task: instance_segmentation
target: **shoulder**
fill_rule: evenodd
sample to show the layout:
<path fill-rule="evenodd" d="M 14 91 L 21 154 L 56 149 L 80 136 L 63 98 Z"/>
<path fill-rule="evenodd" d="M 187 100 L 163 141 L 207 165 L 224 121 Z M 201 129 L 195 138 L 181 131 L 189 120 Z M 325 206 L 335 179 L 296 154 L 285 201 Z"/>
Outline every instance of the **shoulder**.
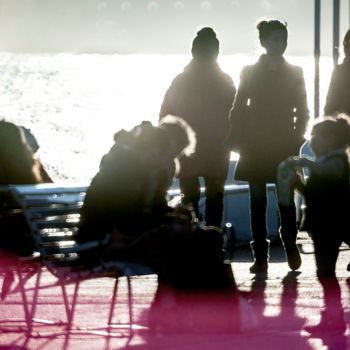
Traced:
<path fill-rule="evenodd" d="M 171 85 L 175 85 L 181 83 L 185 78 L 186 80 L 186 75 L 188 75 L 184 72 L 181 72 L 183 73 L 178 73 L 180 74 L 176 75 L 171 84 Z"/>
<path fill-rule="evenodd" d="M 242 74 L 249 74 L 254 71 L 254 68 L 255 70 L 257 66 L 258 68 L 258 64 L 253 64 L 255 65 L 248 65 L 243 67 L 241 73 Z"/>
<path fill-rule="evenodd" d="M 235 88 L 234 83 L 232 77 L 228 74 L 222 71 L 221 74 L 221 78 L 222 80 L 228 87 Z"/>
<path fill-rule="evenodd" d="M 241 71 L 240 75 L 240 79 L 247 79 L 252 76 L 256 68 L 258 68 L 258 65 L 256 64 L 254 65 L 252 65 L 244 66 Z"/>
<path fill-rule="evenodd" d="M 338 178 L 343 176 L 345 171 L 348 171 L 349 165 L 347 156 L 345 150 L 341 149 L 330 152 L 324 156 L 319 157 L 316 162 L 317 166 L 315 170 L 316 172 L 325 176 L 330 176 L 333 178 Z"/>
<path fill-rule="evenodd" d="M 291 64 L 287 62 L 285 62 L 285 66 L 288 71 L 293 74 L 297 76 L 302 76 L 303 74 L 303 69 L 299 66 Z"/>
<path fill-rule="evenodd" d="M 346 151 L 343 149 L 339 149 L 328 153 L 325 157 L 325 160 L 337 159 L 338 161 L 342 160 L 341 161 L 348 163 L 348 157 Z"/>
<path fill-rule="evenodd" d="M 182 86 L 186 83 L 187 79 L 186 75 L 184 72 L 175 76 L 175 77 L 172 81 L 167 91 L 173 93 L 175 89 L 176 91 L 182 88 Z"/>
<path fill-rule="evenodd" d="M 343 63 L 336 65 L 333 70 L 332 76 L 335 77 L 345 77 L 347 72 L 349 71 L 349 67 L 348 67 Z"/>

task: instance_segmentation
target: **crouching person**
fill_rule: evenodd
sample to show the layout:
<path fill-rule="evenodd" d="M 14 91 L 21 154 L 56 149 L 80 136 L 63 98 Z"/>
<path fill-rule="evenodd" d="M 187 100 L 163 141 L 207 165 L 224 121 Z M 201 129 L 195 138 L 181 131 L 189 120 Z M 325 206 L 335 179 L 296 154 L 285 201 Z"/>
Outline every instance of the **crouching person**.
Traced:
<path fill-rule="evenodd" d="M 314 247 L 317 272 L 317 276 L 323 288 L 325 303 L 325 310 L 322 314 L 320 325 L 306 327 L 305 330 L 313 334 L 319 334 L 330 332 L 343 334 L 346 329 L 341 301 L 341 293 L 339 284 L 336 277 L 335 269 L 341 243 L 348 241 L 349 227 L 349 221 L 348 217 L 350 210 L 349 183 L 349 160 L 346 150 L 350 144 L 350 126 L 345 117 L 329 118 L 313 126 L 311 135 L 310 146 L 317 158 L 311 159 L 302 156 L 289 159 L 280 165 L 278 189 L 283 191 L 282 182 L 287 178 L 288 170 L 293 170 L 290 183 L 305 197 L 306 209 L 305 219 L 310 226 Z M 310 169 L 310 175 L 306 183 L 294 175 L 301 167 Z M 292 187 L 281 198 L 285 198 L 284 205 L 288 205 L 288 194 L 290 202 L 292 198 Z"/>
<path fill-rule="evenodd" d="M 185 152 L 188 156 L 194 150 L 195 138 L 193 131 L 183 119 L 172 116 L 164 117 L 158 127 L 154 127 L 150 122 L 145 122 L 128 132 L 123 130 L 114 136 L 115 143 L 110 150 L 102 159 L 99 171 L 93 179 L 87 191 L 81 214 L 78 240 L 82 242 L 96 239 L 107 242 L 100 251 L 105 260 L 118 260 L 144 263 L 152 267 L 158 275 L 159 286 L 153 310 L 157 309 L 168 287 L 172 290 L 235 290 L 231 266 L 223 264 L 223 235 L 220 229 L 212 227 L 201 227 L 198 223 L 190 209 L 184 207 L 170 208 L 167 203 L 167 191 L 171 185 L 177 169 L 177 158 Z M 158 324 L 165 320 L 159 320 Z"/>

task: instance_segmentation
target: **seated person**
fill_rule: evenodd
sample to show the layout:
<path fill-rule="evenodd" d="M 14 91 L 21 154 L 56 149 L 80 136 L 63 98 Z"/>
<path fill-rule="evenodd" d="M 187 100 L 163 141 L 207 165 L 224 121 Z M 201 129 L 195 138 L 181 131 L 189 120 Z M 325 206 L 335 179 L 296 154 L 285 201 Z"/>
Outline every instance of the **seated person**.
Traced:
<path fill-rule="evenodd" d="M 189 135 L 184 122 L 178 118 L 168 116 L 159 127 L 155 127 L 149 122 L 144 122 L 130 131 L 120 130 L 114 137 L 115 143 L 108 153 L 102 158 L 99 171 L 93 179 L 87 191 L 81 214 L 79 236 L 81 241 L 96 239 L 104 239 L 106 234 L 115 229 L 125 234 L 138 236 L 142 232 L 159 224 L 164 216 L 170 209 L 167 204 L 167 190 L 171 185 L 176 169 L 176 159 L 190 144 Z"/>
<path fill-rule="evenodd" d="M 47 182 L 52 182 L 51 178 L 47 174 L 39 160 L 34 157 L 34 153 L 28 142 L 23 128 L 9 122 L 2 120 L 0 123 L 0 185 L 17 184 L 35 184 Z"/>
<path fill-rule="evenodd" d="M 184 152 L 190 153 L 193 149 L 192 132 L 187 123 L 180 118 L 167 115 L 156 128 L 150 122 L 144 122 L 129 132 L 123 130 L 114 135 L 115 143 L 109 152 L 102 159 L 99 171 L 92 181 L 88 189 L 82 210 L 78 238 L 80 242 L 96 239 L 109 242 L 100 250 L 105 259 L 133 261 L 149 264 L 157 273 L 159 277 L 177 287 L 195 287 L 209 285 L 216 287 L 220 284 L 232 283 L 233 277 L 227 277 L 227 268 L 223 263 L 223 238 L 221 230 L 217 228 L 202 228 L 193 218 L 191 211 L 183 207 L 172 209 L 167 204 L 167 190 L 171 185 L 176 171 L 177 157 Z"/>
<path fill-rule="evenodd" d="M 12 184 L 37 184 L 47 182 L 52 182 L 39 160 L 34 157 L 33 151 L 28 142 L 23 128 L 1 119 L 0 124 L 0 186 Z M 22 255 L 28 255 L 32 253 L 33 249 L 33 241 L 29 234 L 26 222 L 23 216 L 13 211 L 9 210 L 9 203 L 1 203 L 0 210 L 0 248 Z"/>

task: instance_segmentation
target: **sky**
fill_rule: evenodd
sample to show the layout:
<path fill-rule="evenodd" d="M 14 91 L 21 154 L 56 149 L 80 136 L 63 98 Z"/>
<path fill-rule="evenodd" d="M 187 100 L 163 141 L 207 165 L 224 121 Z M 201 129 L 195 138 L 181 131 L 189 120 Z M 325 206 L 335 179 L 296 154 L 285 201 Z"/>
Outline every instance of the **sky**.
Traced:
<path fill-rule="evenodd" d="M 288 22 L 289 39 L 286 55 L 313 55 L 314 17 L 314 0 L 180 0 L 23 0 L 0 0 L 0 51 L 19 52 L 68 52 L 129 53 L 186 54 L 190 52 L 191 43 L 197 30 L 202 26 L 212 26 L 216 31 L 221 44 L 221 52 L 225 54 L 255 54 L 259 48 L 256 24 L 260 19 L 277 18 Z M 332 55 L 332 8 L 333 0 L 321 0 L 321 15 L 322 30 L 321 53 L 325 55 Z M 349 1 L 341 0 L 341 22 L 340 37 L 342 37 L 349 25 Z"/>

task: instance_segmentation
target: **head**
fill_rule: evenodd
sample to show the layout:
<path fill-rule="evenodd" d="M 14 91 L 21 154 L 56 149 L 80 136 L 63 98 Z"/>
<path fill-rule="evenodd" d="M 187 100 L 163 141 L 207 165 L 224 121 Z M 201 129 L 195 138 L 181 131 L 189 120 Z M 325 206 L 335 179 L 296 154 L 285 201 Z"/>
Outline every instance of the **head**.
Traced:
<path fill-rule="evenodd" d="M 344 37 L 343 42 L 344 53 L 346 57 L 350 57 L 350 28 L 349 28 L 346 33 Z"/>
<path fill-rule="evenodd" d="M 216 61 L 219 53 L 219 40 L 217 39 L 215 31 L 209 27 L 205 27 L 198 31 L 197 35 L 194 39 L 192 44 L 192 48 L 191 52 L 194 59 L 200 61 L 206 61 L 210 62 L 212 61 Z"/>
<path fill-rule="evenodd" d="M 22 128 L 12 123 L 1 120 L 0 123 L 0 167 L 3 169 L 0 172 L 0 182 L 3 184 L 34 184 L 42 181 L 37 163 L 35 161 L 32 150 L 27 142 Z"/>
<path fill-rule="evenodd" d="M 190 156 L 195 151 L 196 143 L 196 138 L 195 133 L 188 123 L 186 121 L 179 117 L 171 115 L 167 115 L 166 117 L 162 118 L 159 125 L 159 129 L 163 130 L 166 135 L 168 142 L 168 151 L 170 156 L 174 158 L 178 157 L 183 154 Z"/>
<path fill-rule="evenodd" d="M 259 38 L 261 45 L 265 48 L 268 55 L 279 57 L 282 57 L 286 49 L 288 37 L 287 24 L 286 22 L 282 22 L 278 20 L 270 20 L 268 21 L 264 20 L 257 23 L 257 28 L 259 32 Z"/>
<path fill-rule="evenodd" d="M 129 148 L 136 149 L 141 158 L 148 162 L 150 158 L 154 161 L 168 162 L 178 157 L 184 153 L 188 156 L 194 152 L 195 144 L 195 135 L 191 127 L 181 118 L 169 115 L 168 115 L 160 121 L 158 128 L 148 121 L 144 121 L 130 131 L 121 130 L 113 136 L 116 144 Z"/>
<path fill-rule="evenodd" d="M 344 148 L 345 150 L 350 144 L 350 125 L 347 116 L 339 116 L 335 118 L 333 117 L 326 117 L 326 119 L 314 125 L 312 129 L 311 134 L 310 146 L 313 151 L 317 157 L 321 156 L 327 153 L 335 150 Z"/>

